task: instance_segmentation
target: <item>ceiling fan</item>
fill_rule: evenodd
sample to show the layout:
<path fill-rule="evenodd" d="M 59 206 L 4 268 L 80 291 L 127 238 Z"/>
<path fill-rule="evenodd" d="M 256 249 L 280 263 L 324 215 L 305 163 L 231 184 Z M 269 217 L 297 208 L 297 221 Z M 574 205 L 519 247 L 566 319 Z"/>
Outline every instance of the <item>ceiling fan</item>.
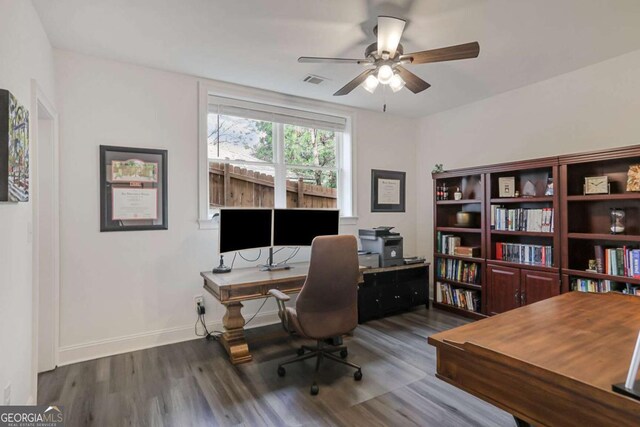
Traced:
<path fill-rule="evenodd" d="M 356 64 L 367 66 L 367 69 L 332 95 L 339 96 L 348 94 L 361 84 L 368 92 L 373 93 L 379 84 L 388 85 L 395 93 L 405 87 L 415 94 L 420 93 L 431 85 L 406 69 L 405 65 L 447 61 L 471 58 L 476 58 L 479 54 L 480 47 L 478 42 L 474 42 L 448 47 L 404 54 L 400 40 L 407 21 L 398 18 L 387 16 L 379 16 L 374 32 L 378 40 L 365 48 L 365 59 L 313 57 L 298 57 L 298 63 L 323 63 Z"/>

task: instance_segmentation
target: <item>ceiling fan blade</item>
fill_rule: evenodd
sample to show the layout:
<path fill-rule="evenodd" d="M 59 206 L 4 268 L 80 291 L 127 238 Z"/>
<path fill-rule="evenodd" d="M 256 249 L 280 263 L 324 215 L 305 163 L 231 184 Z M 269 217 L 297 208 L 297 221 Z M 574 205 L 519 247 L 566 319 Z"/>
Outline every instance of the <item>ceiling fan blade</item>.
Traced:
<path fill-rule="evenodd" d="M 358 64 L 369 64 L 373 61 L 366 59 L 339 58 L 319 57 L 299 57 L 298 60 L 299 63 L 332 63 L 351 64 L 349 63 Z"/>
<path fill-rule="evenodd" d="M 431 85 L 406 69 L 398 65 L 395 69 L 396 71 L 405 82 L 405 87 L 415 94 L 416 94 L 430 87 Z"/>
<path fill-rule="evenodd" d="M 401 60 L 411 58 L 411 63 L 415 64 L 439 62 L 471 58 L 475 58 L 479 55 L 480 47 L 478 41 L 464 44 L 442 48 L 412 53 L 405 54 L 400 57 Z"/>
<path fill-rule="evenodd" d="M 335 96 L 340 96 L 348 94 L 358 86 L 364 82 L 369 75 L 373 73 L 374 70 L 365 70 L 365 71 L 352 80 L 339 90 L 332 95 Z"/>
<path fill-rule="evenodd" d="M 407 21 L 398 18 L 387 16 L 378 16 L 377 35 L 377 45 L 378 55 L 381 56 L 384 51 L 389 52 L 389 57 L 394 58 L 396 54 L 396 50 L 400 41 L 406 22 Z"/>

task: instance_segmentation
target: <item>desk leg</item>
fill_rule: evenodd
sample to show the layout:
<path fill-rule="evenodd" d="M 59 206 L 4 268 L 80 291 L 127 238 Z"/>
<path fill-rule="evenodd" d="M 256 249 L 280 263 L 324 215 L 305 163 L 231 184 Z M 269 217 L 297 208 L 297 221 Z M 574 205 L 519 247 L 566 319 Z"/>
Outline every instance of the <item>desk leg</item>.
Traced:
<path fill-rule="evenodd" d="M 222 335 L 220 340 L 229 355 L 232 364 L 238 364 L 248 362 L 252 360 L 252 356 L 250 355 L 248 345 L 245 338 L 244 331 L 245 319 L 242 317 L 241 310 L 243 306 L 239 301 L 233 303 L 225 304 L 226 312 L 223 318 L 223 324 L 225 331 Z"/>

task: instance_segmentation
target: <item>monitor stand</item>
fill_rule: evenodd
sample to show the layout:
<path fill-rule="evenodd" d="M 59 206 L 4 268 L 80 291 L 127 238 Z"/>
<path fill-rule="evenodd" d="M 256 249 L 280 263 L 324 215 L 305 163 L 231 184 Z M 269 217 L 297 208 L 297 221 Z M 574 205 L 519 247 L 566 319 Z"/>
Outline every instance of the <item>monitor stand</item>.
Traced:
<path fill-rule="evenodd" d="M 220 255 L 220 264 L 212 269 L 212 273 L 217 273 L 215 274 L 222 273 L 227 273 L 231 271 L 231 267 L 224 265 L 223 255 Z"/>
<path fill-rule="evenodd" d="M 260 271 L 270 271 L 287 270 L 291 268 L 292 267 L 285 263 L 278 264 L 274 264 L 273 261 L 273 247 L 269 247 L 269 257 L 267 263 L 259 266 Z"/>

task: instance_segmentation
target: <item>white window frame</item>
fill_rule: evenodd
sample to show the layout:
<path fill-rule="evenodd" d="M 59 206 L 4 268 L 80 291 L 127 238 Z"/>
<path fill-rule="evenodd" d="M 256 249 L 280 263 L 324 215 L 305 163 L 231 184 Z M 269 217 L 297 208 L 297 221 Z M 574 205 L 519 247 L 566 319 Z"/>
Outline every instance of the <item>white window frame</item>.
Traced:
<path fill-rule="evenodd" d="M 198 125 L 198 170 L 199 194 L 198 221 L 200 229 L 218 229 L 218 219 L 209 219 L 209 183 L 208 132 L 207 118 L 209 111 L 209 102 L 210 96 L 216 96 L 269 105 L 275 108 L 291 108 L 309 112 L 338 116 L 346 119 L 346 128 L 341 134 L 342 141 L 336 141 L 336 167 L 338 171 L 338 207 L 341 213 L 341 225 L 355 225 L 357 221 L 356 202 L 357 198 L 355 182 L 356 171 L 355 154 L 355 112 L 348 108 L 328 103 L 257 89 L 239 86 L 227 83 L 200 80 L 198 84 L 198 112 L 199 116 Z M 276 172 L 276 188 L 285 188 L 286 182 L 286 168 L 299 165 L 285 165 L 282 158 L 276 157 L 275 162 L 275 168 L 283 168 Z M 286 207 L 286 192 L 275 191 L 275 207 Z M 274 157 L 283 155 L 274 144 Z M 279 126 L 274 126 L 274 132 L 278 132 Z"/>

